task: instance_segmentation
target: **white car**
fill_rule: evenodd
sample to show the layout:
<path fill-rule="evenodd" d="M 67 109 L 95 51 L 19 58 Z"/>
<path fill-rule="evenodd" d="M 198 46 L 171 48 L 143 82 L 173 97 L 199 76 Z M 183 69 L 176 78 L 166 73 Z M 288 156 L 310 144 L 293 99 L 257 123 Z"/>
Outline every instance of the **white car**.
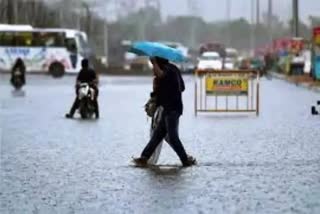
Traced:
<path fill-rule="evenodd" d="M 141 56 L 139 56 L 133 53 L 127 52 L 126 52 L 124 56 L 125 60 L 124 61 L 124 70 L 133 70 L 131 69 L 138 70 L 150 70 L 153 68 L 152 64 L 149 59 L 149 57 Z"/>
<path fill-rule="evenodd" d="M 230 70 L 235 69 L 235 59 L 231 58 L 225 58 L 224 67 L 225 69 L 229 69 Z"/>
<path fill-rule="evenodd" d="M 198 66 L 197 64 L 197 69 L 203 70 L 210 69 L 214 69 L 219 70 L 217 69 L 222 69 L 223 61 L 219 54 L 220 53 L 214 52 L 206 52 L 202 54 L 202 55 L 199 59 Z"/>

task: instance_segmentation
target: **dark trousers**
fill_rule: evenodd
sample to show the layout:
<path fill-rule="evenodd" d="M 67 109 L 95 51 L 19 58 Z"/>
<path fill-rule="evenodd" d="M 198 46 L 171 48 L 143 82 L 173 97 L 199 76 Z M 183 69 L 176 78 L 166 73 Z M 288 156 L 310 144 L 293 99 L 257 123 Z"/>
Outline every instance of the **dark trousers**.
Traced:
<path fill-rule="evenodd" d="M 98 99 L 99 91 L 97 87 L 92 87 L 94 90 L 95 95 L 93 103 L 95 108 L 95 114 L 98 118 L 99 116 L 99 108 Z M 70 115 L 72 115 L 73 116 L 75 112 L 79 107 L 80 100 L 78 98 L 78 89 L 79 89 L 77 86 L 76 91 L 76 97 L 74 102 L 72 106 L 70 111 Z"/>
<path fill-rule="evenodd" d="M 188 159 L 188 157 L 184 148 L 179 138 L 178 131 L 178 126 L 180 114 L 174 111 L 170 111 L 172 112 L 164 112 L 157 127 L 155 129 L 151 138 L 149 142 L 143 151 L 141 155 L 141 157 L 148 159 L 149 159 L 156 149 L 157 147 L 165 137 L 167 134 L 168 136 L 169 144 L 173 149 L 179 157 L 182 163 L 187 163 Z"/>

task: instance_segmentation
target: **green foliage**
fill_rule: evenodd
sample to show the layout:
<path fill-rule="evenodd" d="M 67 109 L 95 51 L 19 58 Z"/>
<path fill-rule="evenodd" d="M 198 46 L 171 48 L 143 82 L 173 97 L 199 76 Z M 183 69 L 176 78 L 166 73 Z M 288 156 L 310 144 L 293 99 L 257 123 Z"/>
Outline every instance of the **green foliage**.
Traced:
<path fill-rule="evenodd" d="M 319 27 L 320 25 L 320 17 L 311 16 L 309 17 L 311 24 L 311 26 L 314 27 Z"/>

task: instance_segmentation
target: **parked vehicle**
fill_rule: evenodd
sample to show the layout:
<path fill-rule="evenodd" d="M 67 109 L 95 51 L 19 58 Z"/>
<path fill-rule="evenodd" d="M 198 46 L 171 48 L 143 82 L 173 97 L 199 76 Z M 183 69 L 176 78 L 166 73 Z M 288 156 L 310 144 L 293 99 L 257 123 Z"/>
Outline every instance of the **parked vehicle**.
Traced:
<path fill-rule="evenodd" d="M 249 70 L 247 69 L 256 70 L 262 72 L 263 72 L 264 68 L 264 63 L 261 59 L 257 58 L 244 58 L 240 63 L 240 64 L 239 68 L 242 69 Z"/>
<path fill-rule="evenodd" d="M 238 51 L 236 49 L 230 48 L 226 48 L 226 56 L 224 62 L 224 68 L 227 69 L 235 69 L 238 62 Z"/>
<path fill-rule="evenodd" d="M 222 59 L 219 54 L 220 53 L 214 52 L 204 52 L 201 57 L 200 57 L 198 62 L 197 69 L 203 70 L 212 69 L 218 70 L 223 68 L 223 63 Z"/>
<path fill-rule="evenodd" d="M 193 60 L 190 56 L 186 61 L 182 63 L 182 66 L 181 71 L 185 73 L 193 73 L 195 71 L 196 67 L 196 60 Z"/>
<path fill-rule="evenodd" d="M 226 58 L 224 62 L 224 69 L 228 69 L 231 70 L 236 68 L 236 63 L 234 59 L 232 58 Z"/>
<path fill-rule="evenodd" d="M 214 42 L 208 42 L 210 43 L 206 43 L 201 45 L 199 50 L 200 54 L 201 55 L 206 52 L 214 52 L 218 53 L 221 58 L 225 58 L 226 56 L 226 49 L 224 45 L 220 43 Z"/>

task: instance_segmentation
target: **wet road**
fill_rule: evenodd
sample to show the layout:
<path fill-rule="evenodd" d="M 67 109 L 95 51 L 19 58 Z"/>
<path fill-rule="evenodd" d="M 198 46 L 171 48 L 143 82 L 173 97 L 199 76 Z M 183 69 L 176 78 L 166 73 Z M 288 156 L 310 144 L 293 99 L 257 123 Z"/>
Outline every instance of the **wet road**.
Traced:
<path fill-rule="evenodd" d="M 193 81 L 191 77 L 185 77 L 187 90 L 184 95 L 185 113 L 181 120 L 180 134 L 187 150 L 198 159 L 199 165 L 189 169 L 169 168 L 147 170 L 135 168 L 130 165 L 131 157 L 139 155 L 147 141 L 149 123 L 143 110 L 143 105 L 147 99 L 151 86 L 151 79 L 147 77 L 103 77 L 100 97 L 101 119 L 97 121 L 65 120 L 64 115 L 69 108 L 74 98 L 72 85 L 75 77 L 67 77 L 58 81 L 44 76 L 31 76 L 28 80 L 28 86 L 24 88 L 25 95 L 12 93 L 7 76 L 0 76 L 1 185 L 0 197 L 1 201 L 0 213 L 113 213 L 258 213 L 320 213 L 320 118 L 310 116 L 310 106 L 314 104 L 320 95 L 278 80 L 262 81 L 261 96 L 261 117 L 200 115 L 196 118 L 193 114 Z M 166 144 L 160 159 L 161 164 L 180 164 L 177 158 Z"/>

